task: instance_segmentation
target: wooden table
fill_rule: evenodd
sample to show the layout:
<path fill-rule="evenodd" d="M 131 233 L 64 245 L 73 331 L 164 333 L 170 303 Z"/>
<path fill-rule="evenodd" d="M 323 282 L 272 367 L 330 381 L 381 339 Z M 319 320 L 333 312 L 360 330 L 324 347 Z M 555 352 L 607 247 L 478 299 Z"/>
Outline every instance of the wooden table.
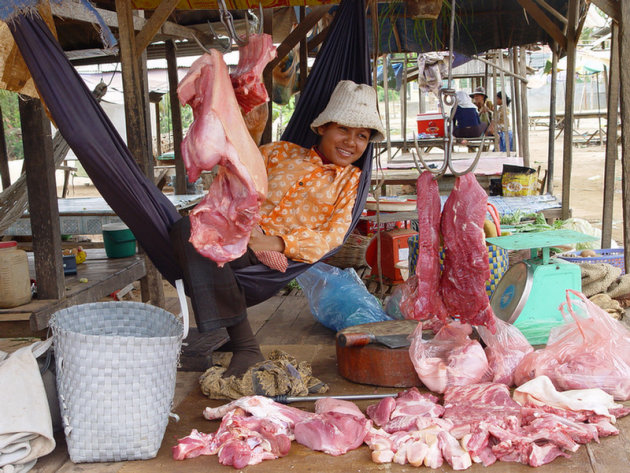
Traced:
<path fill-rule="evenodd" d="M 144 256 L 136 255 L 126 258 L 107 258 L 104 249 L 86 249 L 87 258 L 84 263 L 77 265 L 77 275 L 65 275 L 66 294 L 63 299 L 40 300 L 35 298 L 29 303 L 16 307 L 5 309 L 0 309 L 0 326 L 3 337 L 11 337 L 30 336 L 47 328 L 49 317 L 58 310 L 73 305 L 97 301 L 108 295 L 145 276 L 146 272 Z M 29 266 L 31 278 L 35 279 L 33 256 L 29 253 Z"/>
<path fill-rule="evenodd" d="M 102 197 L 90 197 L 86 198 L 76 198 L 58 199 L 58 204 L 60 220 L 61 235 L 96 235 L 102 233 L 102 226 L 109 223 L 117 223 L 121 220 Z M 184 211 L 193 207 L 203 198 L 203 194 L 195 194 L 193 195 L 166 195 L 178 211 Z M 7 229 L 5 235 L 31 235 L 31 228 L 28 210 L 22 217 Z"/>

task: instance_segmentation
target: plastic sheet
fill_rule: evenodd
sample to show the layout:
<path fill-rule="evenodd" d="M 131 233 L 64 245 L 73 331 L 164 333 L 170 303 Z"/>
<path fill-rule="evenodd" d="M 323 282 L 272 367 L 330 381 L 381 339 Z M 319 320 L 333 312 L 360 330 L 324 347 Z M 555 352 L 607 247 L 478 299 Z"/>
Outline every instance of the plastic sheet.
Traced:
<path fill-rule="evenodd" d="M 515 373 L 515 382 L 519 385 L 541 375 L 547 375 L 559 390 L 599 388 L 612 395 L 617 400 L 630 400 L 630 331 L 621 323 L 614 319 L 605 311 L 590 301 L 582 294 L 573 290 L 567 290 L 567 302 L 562 304 L 561 310 L 566 323 L 551 330 L 546 348 L 530 353 L 521 361 Z"/>
<path fill-rule="evenodd" d="M 296 278 L 308 298 L 311 311 L 315 318 L 326 327 L 338 331 L 344 328 L 360 324 L 390 320 L 392 319 L 383 311 L 380 303 L 367 289 L 353 268 L 342 269 L 319 262 Z"/>
<path fill-rule="evenodd" d="M 468 324 L 462 324 L 458 322 L 453 322 L 442 327 L 432 340 L 422 340 L 422 324 L 421 322 L 411 336 L 412 340 L 409 352 L 411 360 L 418 375 L 423 384 L 433 392 L 442 393 L 449 387 L 466 385 L 489 381 L 491 377 L 488 361 L 483 349 L 477 340 L 472 340 L 468 337 L 472 332 L 472 327 Z"/>
<path fill-rule="evenodd" d="M 486 345 L 485 351 L 493 377 L 492 381 L 496 383 L 502 383 L 510 386 L 514 384 L 514 372 L 521 361 L 527 354 L 532 352 L 533 348 L 518 328 L 495 317 L 496 333 L 492 334 L 485 326 L 477 326 L 477 331 Z"/>

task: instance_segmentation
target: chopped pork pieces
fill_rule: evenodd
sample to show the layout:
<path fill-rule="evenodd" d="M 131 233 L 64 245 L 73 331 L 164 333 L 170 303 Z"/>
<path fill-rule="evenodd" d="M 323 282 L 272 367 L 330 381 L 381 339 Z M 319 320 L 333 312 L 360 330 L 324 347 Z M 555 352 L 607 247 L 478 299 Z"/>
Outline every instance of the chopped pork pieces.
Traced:
<path fill-rule="evenodd" d="M 366 410 L 368 418 L 351 402 L 328 398 L 317 401 L 314 413 L 283 405 L 261 396 L 248 396 L 216 408 L 206 408 L 204 415 L 208 420 L 223 419 L 216 433 L 206 434 L 194 430 L 173 448 L 173 458 L 179 460 L 205 455 L 217 455 L 220 463 L 239 468 L 288 455 L 293 438 L 305 447 L 337 456 L 359 447 L 364 443 L 370 447 L 372 460 L 377 463 L 395 463 L 438 468 L 446 461 L 454 470 L 467 469 L 474 462 L 488 466 L 498 461 L 517 462 L 532 466 L 539 466 L 576 451 L 579 446 L 619 432 L 614 425 L 616 419 L 630 413 L 630 409 L 615 403 L 611 396 L 598 389 L 558 392 L 547 377 L 541 376 L 517 388 L 512 399 L 508 386 L 498 383 L 484 383 L 446 388 L 441 404 L 438 397 L 412 388 L 370 406 Z"/>

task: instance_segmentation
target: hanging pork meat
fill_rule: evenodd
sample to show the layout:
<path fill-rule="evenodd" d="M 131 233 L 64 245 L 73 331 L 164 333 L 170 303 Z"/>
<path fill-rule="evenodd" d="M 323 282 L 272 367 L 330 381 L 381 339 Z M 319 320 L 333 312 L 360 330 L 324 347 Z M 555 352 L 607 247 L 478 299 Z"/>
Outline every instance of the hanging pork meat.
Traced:
<path fill-rule="evenodd" d="M 260 206 L 267 193 L 267 175 L 262 157 L 246 126 L 233 89 L 227 67 L 220 53 L 212 50 L 195 61 L 178 87 L 178 94 L 181 104 L 192 106 L 194 120 L 182 144 L 182 154 L 190 182 L 196 181 L 202 170 L 210 170 L 219 165 L 218 175 L 214 179 L 207 194 L 191 213 L 191 242 L 199 253 L 222 265 L 226 262 L 233 260 L 245 253 L 252 228 L 258 222 Z"/>
<path fill-rule="evenodd" d="M 495 334 L 495 319 L 486 291 L 486 282 L 490 277 L 489 262 L 483 227 L 487 209 L 487 195 L 471 172 L 456 179 L 455 185 L 444 206 L 441 221 L 441 230 L 444 242 L 445 258 L 440 284 L 441 295 L 449 315 L 459 317 L 461 322 L 473 325 L 483 325 Z"/>

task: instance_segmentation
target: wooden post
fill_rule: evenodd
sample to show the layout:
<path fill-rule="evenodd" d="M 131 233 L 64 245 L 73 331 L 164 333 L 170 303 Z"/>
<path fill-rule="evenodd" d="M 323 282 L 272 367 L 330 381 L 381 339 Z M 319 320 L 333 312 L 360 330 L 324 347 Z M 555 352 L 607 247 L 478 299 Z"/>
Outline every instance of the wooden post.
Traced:
<path fill-rule="evenodd" d="M 0 174 L 2 189 L 7 189 L 11 184 L 9 168 L 8 161 L 8 154 L 6 146 L 5 135 L 4 131 L 2 110 L 0 106 Z"/>
<path fill-rule="evenodd" d="M 513 109 L 514 123 L 514 127 L 516 131 L 516 135 L 514 137 L 514 142 L 517 143 L 516 149 L 518 149 L 518 156 L 523 157 L 522 138 L 522 131 L 524 118 L 521 113 L 520 94 L 520 82 L 513 76 L 511 81 L 512 85 Z M 510 49 L 512 58 L 511 65 L 512 72 L 519 74 L 518 47 L 514 47 Z"/>
<path fill-rule="evenodd" d="M 620 66 L 621 102 L 622 146 L 622 174 L 624 243 L 625 269 L 626 273 L 630 273 L 630 68 Z M 621 58 L 630 53 L 630 2 L 619 2 L 621 13 L 621 17 L 619 23 L 619 54 Z M 611 124 L 609 121 L 609 128 Z"/>
<path fill-rule="evenodd" d="M 140 55 L 139 60 L 141 87 L 141 97 L 144 109 L 144 113 L 145 137 L 144 135 L 145 152 L 142 157 L 144 161 L 144 166 L 143 168 L 145 175 L 149 176 L 152 182 L 155 174 L 154 167 L 155 162 L 153 154 L 152 139 L 150 116 L 150 104 L 148 84 L 147 54 L 145 49 Z"/>
<path fill-rule="evenodd" d="M 186 193 L 186 171 L 181 150 L 181 144 L 183 140 L 183 129 L 180 103 L 177 94 L 178 77 L 177 68 L 176 47 L 174 41 L 168 39 L 165 43 L 165 49 L 167 64 L 169 87 L 169 94 L 174 150 L 174 156 L 176 177 L 175 184 L 175 193 L 181 195 Z"/>
<path fill-rule="evenodd" d="M 613 21 L 611 27 L 610 79 L 609 80 L 607 108 L 607 129 L 605 163 L 604 178 L 604 185 L 601 248 L 611 248 L 614 193 L 615 177 L 615 169 L 618 152 L 617 136 L 618 109 L 620 84 L 619 69 L 619 26 Z"/>
<path fill-rule="evenodd" d="M 566 83 L 565 104 L 563 152 L 562 195 L 562 219 L 568 219 L 570 216 L 570 193 L 572 162 L 573 117 L 574 107 L 575 67 L 577 39 L 576 34 L 579 0 L 569 0 L 569 6 L 567 30 L 567 60 Z"/>
<path fill-rule="evenodd" d="M 301 94 L 303 91 L 307 80 L 308 72 L 308 58 L 307 39 L 308 31 L 306 31 L 303 38 L 300 41 L 299 53 L 300 65 L 299 90 Z M 299 9 L 300 16 L 299 21 L 302 22 L 306 16 L 305 6 L 300 6 Z"/>
<path fill-rule="evenodd" d="M 554 187 L 555 134 L 556 114 L 557 77 L 558 49 L 558 44 L 554 42 L 551 46 L 552 52 L 552 65 L 550 89 L 550 102 L 549 123 L 548 146 L 547 182 L 547 193 L 553 195 Z"/>
<path fill-rule="evenodd" d="M 387 163 L 389 163 L 391 159 L 391 145 L 390 126 L 390 122 L 388 88 L 388 75 L 387 58 L 387 54 L 381 55 L 382 61 L 382 69 L 383 73 L 382 76 L 383 80 L 385 117 L 386 121 L 386 132 L 387 154 Z"/>
<path fill-rule="evenodd" d="M 273 94 L 273 68 L 269 67 L 266 67 L 263 72 L 263 81 L 266 89 L 270 97 L 268 104 L 268 118 L 261 140 L 261 144 L 266 144 L 273 141 L 272 133 L 273 115 L 273 102 L 272 98 Z M 269 8 L 263 10 L 263 30 L 265 34 L 273 35 L 273 9 Z"/>
<path fill-rule="evenodd" d="M 530 167 L 529 133 L 529 116 L 528 107 L 527 82 L 520 82 L 521 100 L 521 111 L 523 119 L 523 126 L 521 132 L 521 140 L 523 147 L 523 155 L 524 165 Z M 520 47 L 520 56 L 519 60 L 520 64 L 520 75 L 526 77 L 527 77 L 527 47 Z"/>
<path fill-rule="evenodd" d="M 160 108 L 160 104 L 161 100 L 156 102 L 155 101 L 156 129 L 156 155 L 158 156 L 162 155 L 161 136 L 161 131 Z"/>
<path fill-rule="evenodd" d="M 500 56 L 499 62 L 500 66 L 499 70 L 501 83 L 502 95 L 502 106 L 504 109 L 503 117 L 504 137 L 504 142 L 506 150 L 506 156 L 509 157 L 511 156 L 511 149 L 509 137 L 509 124 L 508 115 L 509 107 L 507 103 L 507 96 L 505 80 L 503 50 L 499 48 L 498 52 Z"/>
<path fill-rule="evenodd" d="M 497 114 L 498 110 L 498 106 L 496 100 L 496 96 L 498 91 L 497 86 L 497 71 L 496 66 L 492 68 L 493 76 L 493 88 L 492 99 L 494 111 L 493 117 L 494 125 L 494 130 L 493 134 L 494 142 L 494 149 L 498 151 L 499 149 L 498 126 Z M 496 49 L 492 53 L 492 62 L 493 66 L 496 64 Z"/>
<path fill-rule="evenodd" d="M 123 0 L 116 0 L 116 6 L 119 28 L 119 41 L 123 86 L 128 148 L 145 174 L 153 180 L 153 167 L 148 168 L 147 124 L 145 102 L 143 98 L 143 87 L 142 72 L 136 51 L 136 43 L 133 34 L 133 16 L 130 2 Z M 165 304 L 161 277 L 152 263 L 145 254 L 146 275 L 141 281 L 141 297 L 144 302 L 150 301 L 155 305 L 163 307 Z M 151 174 L 147 174 L 150 170 Z"/>
<path fill-rule="evenodd" d="M 403 70 L 402 85 L 401 90 L 402 88 L 401 101 L 401 130 L 403 145 L 402 152 L 408 152 L 407 145 L 406 131 L 407 129 L 407 53 L 404 54 Z"/>
<path fill-rule="evenodd" d="M 65 283 L 63 267 L 59 214 L 58 210 L 54 160 L 53 158 L 51 128 L 50 123 L 44 112 L 41 102 L 37 99 L 22 97 L 19 102 L 24 153 L 24 165 L 28 194 L 29 208 L 38 296 L 39 299 L 60 299 L 65 297 Z"/>

